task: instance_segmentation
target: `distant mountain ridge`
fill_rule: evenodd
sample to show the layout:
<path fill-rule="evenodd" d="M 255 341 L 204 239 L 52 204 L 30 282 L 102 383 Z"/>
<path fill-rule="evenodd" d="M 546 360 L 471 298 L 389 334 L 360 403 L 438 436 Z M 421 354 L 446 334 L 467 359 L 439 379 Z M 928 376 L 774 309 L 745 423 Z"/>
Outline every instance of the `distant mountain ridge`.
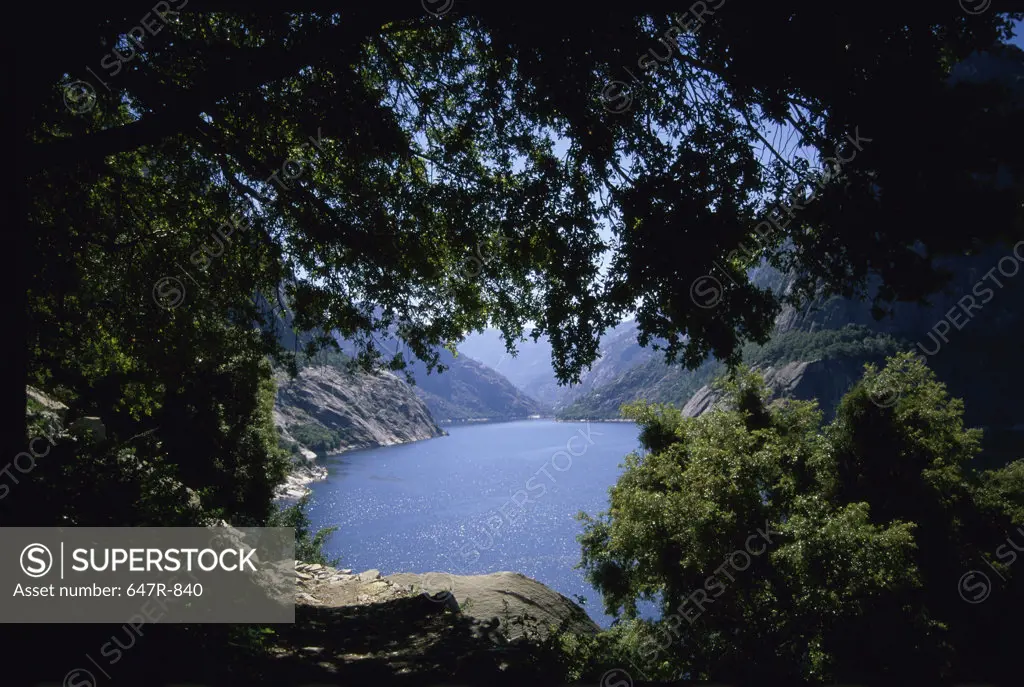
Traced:
<path fill-rule="evenodd" d="M 870 301 L 834 297 L 818 300 L 799 310 L 787 305 L 777 319 L 775 335 L 763 346 L 746 345 L 743 358 L 771 378 L 770 387 L 781 397 L 816 399 L 828 417 L 846 390 L 859 378 L 864 363 L 882 363 L 886 357 L 904 349 L 927 355 L 928 363 L 955 397 L 965 398 L 965 417 L 972 426 L 983 426 L 991 455 L 1024 453 L 1024 395 L 1024 370 L 1017 364 L 1024 328 L 1021 306 L 1024 301 L 1024 259 L 1015 256 L 1010 246 L 992 247 L 976 254 L 937 258 L 934 263 L 952 275 L 948 287 L 931 298 L 929 303 L 895 303 L 881 319 L 875 319 Z M 520 357 L 507 356 L 496 330 L 470 336 L 463 349 L 485 357 L 523 388 L 542 389 L 561 419 L 618 419 L 622 404 L 641 399 L 683 407 L 698 396 L 705 400 L 691 404 L 689 411 L 700 414 L 714 403 L 709 385 L 725 368 L 713 359 L 694 370 L 664 363 L 660 352 L 638 347 L 635 322 L 624 322 L 608 332 L 601 344 L 601 356 L 576 388 L 557 387 L 550 365 L 550 347 L 546 341 L 520 343 Z M 794 280 L 766 265 L 750 272 L 754 284 L 786 294 Z M 869 282 L 867 291 L 874 294 L 878 283 Z"/>
<path fill-rule="evenodd" d="M 484 364 L 465 355 L 454 356 L 446 349 L 440 352 L 440 361 L 447 369 L 441 373 L 427 374 L 426 366 L 417 360 L 411 367 L 415 383 L 412 388 L 413 392 L 424 401 L 435 419 L 442 423 L 476 420 L 503 420 L 520 419 L 550 411 L 518 388 L 503 375 Z"/>
<path fill-rule="evenodd" d="M 514 357 L 507 353 L 499 331 L 495 329 L 487 329 L 482 332 L 471 332 L 458 347 L 460 354 L 480 362 L 506 377 L 513 385 L 545 406 L 556 407 L 559 397 L 559 390 L 551 364 L 551 346 L 545 336 L 536 341 L 529 340 L 519 344 L 517 353 Z"/>
<path fill-rule="evenodd" d="M 477 420 L 512 420 L 550 412 L 550 408 L 540 403 L 508 380 L 505 376 L 483 363 L 462 354 L 456 356 L 446 349 L 438 351 L 439 363 L 445 368 L 443 372 L 428 374 L 427 366 L 402 349 L 402 343 L 383 333 L 380 342 L 385 358 L 402 351 L 409 364 L 408 369 L 413 381 L 409 391 L 425 402 L 430 412 L 438 422 L 447 423 Z M 355 344 L 338 337 L 338 342 L 344 354 L 355 355 Z"/>
<path fill-rule="evenodd" d="M 439 361 L 446 369 L 441 373 L 428 374 L 426 365 L 407 353 L 404 357 L 410 362 L 408 371 L 415 383 L 409 386 L 401 372 L 395 379 L 406 388 L 400 391 L 384 391 L 381 396 L 368 397 L 363 400 L 370 407 L 395 407 L 412 409 L 408 395 L 423 401 L 433 421 L 446 423 L 476 420 L 512 420 L 550 412 L 549 408 L 522 391 L 502 375 L 484 364 L 464 355 L 455 356 L 443 348 L 439 353 Z M 297 348 L 308 341 L 309 337 L 297 337 L 292 330 L 290 312 L 278 312 L 278 328 L 276 334 L 286 348 Z M 321 356 L 337 369 L 344 367 L 346 356 L 356 356 L 358 346 L 353 342 L 335 334 L 342 355 L 329 353 Z M 378 341 L 386 358 L 401 351 L 403 345 L 389 332 L 381 332 Z M 366 380 L 357 373 L 347 373 L 335 380 L 340 389 L 345 384 L 363 384 Z"/>
<path fill-rule="evenodd" d="M 831 415 L 836 402 L 856 380 L 865 363 L 878 363 L 901 349 L 928 353 L 928 362 L 953 395 L 967 399 L 965 418 L 973 425 L 986 427 L 986 439 L 1015 445 L 1024 430 L 1024 401 L 1018 391 L 1024 387 L 1024 372 L 1014 365 L 1024 330 L 1020 307 L 1024 293 L 1024 276 L 1013 278 L 1023 261 L 1008 247 L 995 247 L 976 254 L 936 259 L 936 264 L 952 276 L 948 288 L 926 304 L 895 303 L 888 315 L 876 320 L 870 301 L 832 297 L 814 302 L 799 310 L 786 305 L 776 322 L 776 332 L 765 346 L 744 346 L 744 360 L 775 380 L 770 385 L 779 396 L 817 399 L 826 415 Z M 618 419 L 622 404 L 641 399 L 684 407 L 697 396 L 705 400 L 690 405 L 690 412 L 701 412 L 714 404 L 708 384 L 725 369 L 712 359 L 693 371 L 664 362 L 661 351 L 639 347 L 636 322 L 625 321 L 605 333 L 599 348 L 599 357 L 574 387 L 558 386 L 551 363 L 551 345 L 544 337 L 519 343 L 517 356 L 508 355 L 498 330 L 471 333 L 459 347 L 458 357 L 443 350 L 441 363 L 450 369 L 442 374 L 427 375 L 422 363 L 413 363 L 414 392 L 441 423 L 479 419 L 506 420 L 553 412 L 562 419 Z M 786 294 L 794 280 L 766 265 L 750 272 L 754 284 Z M 869 282 L 869 294 L 878 286 Z"/>
<path fill-rule="evenodd" d="M 508 354 L 498 330 L 488 329 L 481 333 L 471 333 L 459 347 L 460 352 L 481 361 L 503 374 L 515 385 L 558 413 L 579 398 L 617 379 L 626 371 L 659 356 L 658 351 L 640 346 L 637 340 L 638 328 L 633 320 L 623 322 L 607 331 L 603 337 L 599 349 L 599 356 L 589 370 L 584 370 L 579 384 L 571 386 L 559 386 L 551 362 L 551 347 L 546 337 L 540 337 L 535 343 L 531 338 L 518 344 L 516 357 Z"/>
<path fill-rule="evenodd" d="M 876 320 L 870 301 L 835 297 L 820 299 L 799 310 L 787 305 L 779 315 L 773 337 L 764 346 L 745 346 L 744 361 L 764 372 L 774 393 L 781 398 L 816 399 L 828 418 L 843 395 L 859 378 L 865 363 L 881 364 L 887 356 L 906 349 L 926 356 L 927 362 L 954 397 L 965 399 L 965 421 L 984 430 L 987 453 L 999 460 L 1019 457 L 1024 451 L 1024 372 L 1019 364 L 1020 341 L 1024 340 L 1024 318 L 1021 311 L 1024 300 L 1024 261 L 1007 246 L 989 248 L 976 254 L 939 258 L 934 262 L 952 276 L 946 288 L 925 303 L 894 303 L 882 318 Z M 714 405 L 715 396 L 708 384 L 725 369 L 718 361 L 708 361 L 695 371 L 667 365 L 656 356 L 621 373 L 617 378 L 590 391 L 559 411 L 560 418 L 615 418 L 621 404 L 640 399 L 672 404 L 698 415 Z M 793 280 L 766 266 L 750 273 L 756 285 L 786 292 Z M 870 282 L 868 292 L 874 294 L 878 283 Z M 1017 244 L 1017 252 L 1024 256 L 1024 242 Z"/>

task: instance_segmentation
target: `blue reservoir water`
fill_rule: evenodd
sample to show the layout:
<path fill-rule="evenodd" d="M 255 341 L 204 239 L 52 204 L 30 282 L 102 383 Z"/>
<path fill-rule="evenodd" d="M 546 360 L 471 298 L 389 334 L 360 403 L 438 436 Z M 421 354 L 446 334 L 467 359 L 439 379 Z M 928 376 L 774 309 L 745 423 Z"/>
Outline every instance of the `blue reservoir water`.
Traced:
<path fill-rule="evenodd" d="M 585 609 L 594 620 L 606 628 L 612 619 L 604 614 L 599 594 L 586 583 L 581 570 L 573 569 L 580 559 L 580 547 L 576 539 L 583 527 L 574 517 L 580 510 L 594 515 L 608 507 L 608 488 L 617 481 L 625 455 L 639 448 L 639 428 L 633 423 L 577 423 L 533 420 L 449 427 L 449 436 L 409 444 L 351 452 L 328 459 L 329 479 L 312 485 L 310 517 L 315 528 L 339 525 L 327 548 L 332 556 L 340 557 L 342 566 L 358 571 L 375 568 L 385 575 L 399 572 L 477 574 L 501 571 L 518 571 L 547 585 L 570 598 L 586 597 Z"/>

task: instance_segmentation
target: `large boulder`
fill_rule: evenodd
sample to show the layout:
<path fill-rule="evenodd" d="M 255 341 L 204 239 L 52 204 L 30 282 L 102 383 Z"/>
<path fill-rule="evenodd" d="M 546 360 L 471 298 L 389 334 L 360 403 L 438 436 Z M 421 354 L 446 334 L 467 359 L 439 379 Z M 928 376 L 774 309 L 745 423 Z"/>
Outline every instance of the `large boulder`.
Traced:
<path fill-rule="evenodd" d="M 337 570 L 328 566 L 297 563 L 298 589 L 298 604 L 332 608 L 340 608 L 370 604 L 386 604 L 410 597 L 429 599 L 432 608 L 456 611 L 476 624 L 489 627 L 500 625 L 508 639 L 516 639 L 528 631 L 531 636 L 548 637 L 550 627 L 564 625 L 566 630 L 577 633 L 595 634 L 601 629 L 577 604 L 543 584 L 519 573 L 507 572 L 463 576 L 437 572 L 421 573 L 399 573 L 383 577 L 375 569 L 352 575 L 350 570 Z"/>
<path fill-rule="evenodd" d="M 600 628 L 577 604 L 543 584 L 516 572 L 496 572 L 482 575 L 453 575 L 446 573 L 399 573 L 383 578 L 399 585 L 411 586 L 418 591 L 442 600 L 449 595 L 455 598 L 463 614 L 480 621 L 487 621 L 497 617 L 512 640 L 521 635 L 526 627 L 545 637 L 550 626 L 558 626 L 566 620 L 567 630 L 577 633 L 596 634 Z M 523 623 L 514 621 L 518 617 L 529 616 L 533 619 Z"/>

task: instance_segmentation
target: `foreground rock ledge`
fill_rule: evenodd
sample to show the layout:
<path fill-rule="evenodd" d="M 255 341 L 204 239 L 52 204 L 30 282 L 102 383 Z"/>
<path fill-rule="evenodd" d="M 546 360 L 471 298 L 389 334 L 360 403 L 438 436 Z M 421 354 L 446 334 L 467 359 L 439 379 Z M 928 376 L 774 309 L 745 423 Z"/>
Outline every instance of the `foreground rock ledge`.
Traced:
<path fill-rule="evenodd" d="M 567 630 L 574 633 L 596 634 L 600 628 L 576 603 L 539 582 L 514 571 L 465 576 L 439 572 L 423 573 L 400 573 L 383 577 L 375 569 L 356 574 L 349 570 L 299 563 L 295 566 L 299 584 L 295 600 L 299 606 L 340 607 L 385 603 L 404 598 L 423 596 L 438 605 L 438 609 L 447 608 L 479 623 L 493 625 L 495 618 L 509 639 L 515 639 L 528 630 L 532 636 L 547 637 L 551 626 L 558 626 L 565 620 Z"/>

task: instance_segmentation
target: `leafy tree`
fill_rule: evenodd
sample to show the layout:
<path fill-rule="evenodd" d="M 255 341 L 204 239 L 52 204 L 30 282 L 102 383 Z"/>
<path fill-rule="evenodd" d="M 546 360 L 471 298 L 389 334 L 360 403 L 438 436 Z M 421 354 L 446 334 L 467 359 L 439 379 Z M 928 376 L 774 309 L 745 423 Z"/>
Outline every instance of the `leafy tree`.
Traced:
<path fill-rule="evenodd" d="M 25 384 L 66 389 L 69 417 L 100 416 L 110 443 L 86 452 L 58 446 L 0 505 L 3 524 L 145 524 L 162 512 L 173 523 L 225 516 L 235 524 L 263 523 L 271 515 L 270 495 L 284 468 L 269 417 L 270 363 L 292 363 L 258 293 L 293 309 L 297 345 L 326 346 L 331 331 L 358 343 L 360 365 L 382 364 L 375 332 L 394 329 L 414 356 L 434 364 L 437 349 L 488 323 L 501 327 L 511 345 L 529 324 L 550 339 L 559 379 L 572 381 L 597 354 L 602 329 L 636 308 L 645 343 L 659 337 L 690 366 L 708 356 L 733 360 L 744 339 L 765 340 L 779 303 L 774 293 L 751 286 L 743 269 L 765 258 L 800 275 L 792 298 L 818 291 L 857 295 L 870 269 L 884 278 L 879 300 L 916 300 L 943 285 L 930 259 L 1021 234 L 1019 178 L 1024 142 L 1012 93 L 1001 82 L 951 84 L 958 62 L 1007 38 L 1008 17 L 993 11 L 968 18 L 955 2 L 887 8 L 884 13 L 805 0 L 784 3 L 719 2 L 692 34 L 670 28 L 679 4 L 654 0 L 591 11 L 529 0 L 511 5 L 468 0 L 440 18 L 413 2 L 348 4 L 292 0 L 266 7 L 232 0 L 190 0 L 159 16 L 135 3 L 114 1 L 60 8 L 30 4 L 10 26 L 7 87 L 15 182 L 5 198 L 9 263 L 1 275 L 15 347 L 6 357 L 0 397 L 15 413 L 0 424 L 4 456 L 25 449 Z M 835 516 L 854 540 L 905 558 L 906 528 L 867 524 L 855 504 Z M 715 265 L 730 271 L 717 308 L 700 308 L 691 300 L 692 283 Z M 1008 472 L 990 479 L 992 508 L 1017 505 Z M 706 640 L 695 673 L 712 665 L 731 628 Z M 24 648 L 99 645 L 108 640 L 56 642 L 49 627 L 45 643 L 24 635 Z M 643 55 L 643 87 L 613 90 Z M 822 157 L 851 159 L 826 178 L 811 172 Z M 825 515 L 794 502 L 792 522 Z M 741 506 L 746 517 L 758 508 L 746 483 Z M 775 214 L 781 227 L 762 236 L 764 217 Z M 737 425 L 727 434 L 737 447 L 749 442 Z M 770 209 L 800 189 L 783 214 Z M 89 78 L 96 100 L 74 83 Z"/>
<path fill-rule="evenodd" d="M 317 563 L 337 567 L 341 561 L 336 558 L 329 558 L 324 549 L 328 539 L 338 528 L 333 526 L 318 529 L 315 533 L 311 531 L 311 521 L 308 515 L 309 496 L 307 494 L 294 504 L 282 508 L 274 513 L 268 521 L 268 526 L 275 527 L 293 527 L 295 531 L 295 560 L 307 563 Z"/>
<path fill-rule="evenodd" d="M 780 6 L 737 1 L 673 20 L 675 5 L 658 0 L 593 13 L 529 2 L 509 8 L 467 1 L 439 19 L 414 3 L 357 5 L 340 9 L 321 0 L 296 0 L 267 9 L 226 0 L 193 0 L 159 17 L 157 32 L 127 32 L 141 22 L 136 4 L 115 2 L 54 13 L 30 7 L 11 46 L 27 56 L 40 29 L 52 38 L 47 54 L 19 62 L 13 86 L 18 194 L 10 209 L 15 270 L 6 274 L 16 329 L 50 350 L 59 342 L 36 334 L 58 327 L 51 317 L 22 320 L 38 294 L 75 293 L 81 270 L 58 272 L 75 255 L 95 283 L 123 301 L 63 304 L 130 315 L 122 328 L 86 331 L 119 346 L 200 315 L 194 300 L 172 318 L 151 303 L 152 280 L 198 269 L 203 299 L 237 323 L 258 320 L 249 299 L 283 285 L 300 330 L 338 332 L 359 342 L 366 365 L 380 358 L 371 333 L 395 325 L 414 356 L 433 362 L 433 352 L 485 323 L 497 324 L 513 342 L 530 322 L 551 339 L 558 377 L 570 381 L 594 358 L 601 329 L 635 307 L 644 336 L 668 340 L 668 352 L 695 366 L 709 353 L 729 359 L 745 338 L 765 339 L 778 304 L 775 296 L 748 283 L 742 268 L 765 258 L 802 275 L 793 296 L 824 290 L 855 293 L 870 268 L 883 273 L 882 299 L 916 299 L 942 285 L 928 257 L 1011 234 L 1020 211 L 1014 186 L 994 182 L 1018 170 L 1016 115 L 1001 84 L 950 86 L 952 67 L 974 51 L 991 49 L 1008 36 L 1008 17 L 992 12 L 967 18 L 955 3 L 875 13 L 805 1 Z M 689 287 L 716 262 L 733 272 L 717 309 L 694 307 Z M 41 365 L 30 349 L 12 357 L 5 398 L 22 405 L 24 380 Z M 761 240 L 761 219 L 796 186 L 805 194 L 784 226 Z M 624 94 L 611 88 L 639 58 L 646 85 Z M 248 218 L 222 255 L 214 231 L 234 215 Z M 811 173 L 816 159 L 838 155 L 851 161 L 826 179 Z M 83 59 L 103 82 L 82 97 Z M 12 448 L 25 440 L 19 420 L 8 438 Z M 599 256 L 611 247 L 611 272 L 601 272 Z M 969 237 L 958 228 L 970 224 L 986 234 Z M 788 147 L 771 141 L 780 132 L 791 139 Z M 611 242 L 598 230 L 611 221 Z"/>
<path fill-rule="evenodd" d="M 604 595 L 606 610 L 627 620 L 618 643 L 633 641 L 632 661 L 651 675 L 731 682 L 771 679 L 824 683 L 888 680 L 1008 680 L 1017 670 L 1010 656 L 996 648 L 1021 637 L 1015 618 L 1001 610 L 1021 600 L 1022 590 L 1003 559 L 991 593 L 1003 596 L 999 604 L 971 605 L 957 591 L 963 574 L 987 560 L 1011 531 L 1024 497 L 1023 460 L 996 472 L 976 473 L 971 464 L 978 452 L 980 432 L 963 427 L 961 401 L 949 398 L 930 370 L 909 354 L 900 354 L 880 370 L 868 365 L 862 380 L 845 397 L 834 421 L 824 428 L 814 402 L 766 402 L 768 391 L 758 376 L 741 370 L 724 382 L 729 406 L 694 418 L 681 418 L 675 410 L 639 404 L 629 410 L 641 425 L 645 453 L 629 455 L 624 473 L 611 491 L 610 509 L 596 518 L 584 515 L 583 568 Z M 637 601 L 658 600 L 663 617 L 656 625 L 637 619 Z M 672 642 L 652 642 L 655 632 L 674 637 Z"/>
<path fill-rule="evenodd" d="M 783 364 L 794 361 L 828 360 L 848 358 L 866 360 L 875 359 L 880 360 L 910 346 L 905 343 L 902 344 L 889 334 L 875 332 L 864 326 L 848 324 L 839 329 L 828 329 L 809 331 L 796 329 L 773 336 L 769 342 L 760 346 L 749 344 L 743 348 L 743 359 L 746 364 L 763 366 Z"/>

